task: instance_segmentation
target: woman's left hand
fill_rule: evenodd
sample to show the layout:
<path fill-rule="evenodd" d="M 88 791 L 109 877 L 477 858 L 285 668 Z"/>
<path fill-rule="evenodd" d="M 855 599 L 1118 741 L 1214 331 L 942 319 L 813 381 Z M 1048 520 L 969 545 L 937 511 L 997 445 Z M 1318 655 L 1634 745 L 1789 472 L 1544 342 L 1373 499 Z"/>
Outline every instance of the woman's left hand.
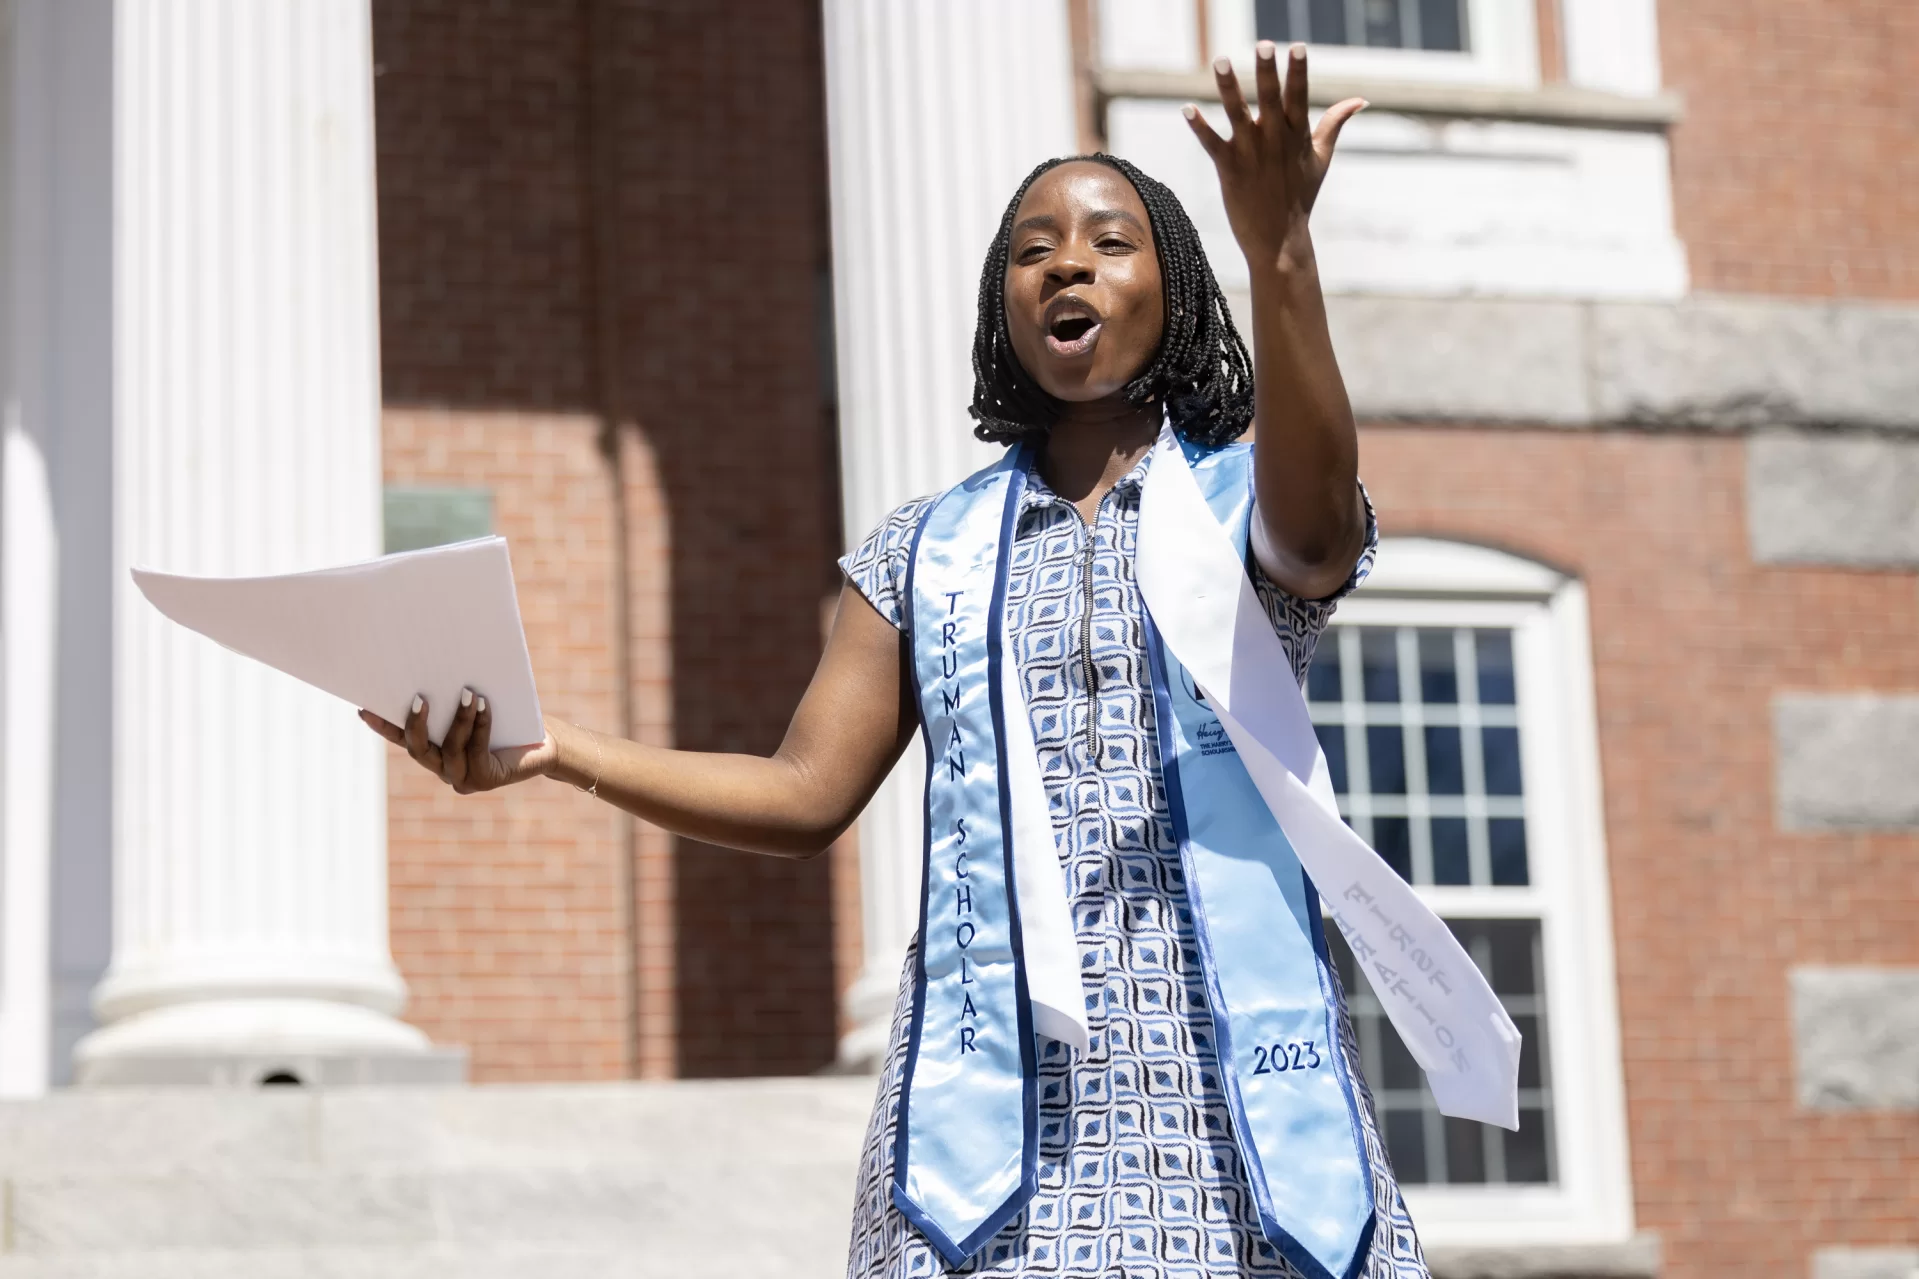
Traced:
<path fill-rule="evenodd" d="M 1295 44 L 1289 50 L 1290 67 L 1282 87 L 1274 42 L 1261 41 L 1256 50 L 1257 116 L 1251 112 L 1229 60 L 1223 57 L 1213 63 L 1219 94 L 1231 126 L 1231 138 L 1221 139 L 1194 105 L 1185 107 L 1185 118 L 1215 164 L 1231 229 L 1253 269 L 1310 262 L 1311 248 L 1306 229 L 1310 212 L 1329 167 L 1337 138 L 1346 121 L 1368 104 L 1354 97 L 1327 108 L 1316 128 L 1308 129 L 1306 46 Z"/>

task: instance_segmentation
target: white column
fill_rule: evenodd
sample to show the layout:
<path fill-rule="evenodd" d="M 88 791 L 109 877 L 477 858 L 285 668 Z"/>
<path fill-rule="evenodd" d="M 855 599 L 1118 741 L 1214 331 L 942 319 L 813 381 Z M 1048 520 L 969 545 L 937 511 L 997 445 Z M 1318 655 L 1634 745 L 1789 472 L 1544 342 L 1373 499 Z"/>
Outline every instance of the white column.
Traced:
<path fill-rule="evenodd" d="M 971 435 L 971 349 L 980 268 L 1006 202 L 1033 165 L 1074 149 L 1073 81 L 1064 0 L 983 0 L 958 6 L 939 0 L 824 0 L 842 482 L 846 530 L 855 544 L 898 502 L 946 487 L 998 454 Z M 841 1058 L 850 1063 L 872 1062 L 882 1051 L 905 948 L 916 926 L 922 839 L 920 749 L 914 745 L 859 824 L 865 965 L 848 999 L 855 1028 L 842 1041 Z"/>
<path fill-rule="evenodd" d="M 32 1097 L 46 1090 L 50 1069 L 51 1009 L 52 738 L 57 548 L 45 458 L 40 443 L 22 420 L 18 400 L 9 396 L 0 428 L 0 707 L 5 731 L 0 734 L 0 800 L 5 818 L 0 825 L 0 1098 Z"/>
<path fill-rule="evenodd" d="M 0 0 L 0 274 L 6 305 L 0 320 L 0 1099 L 33 1096 L 46 1089 L 50 1022 L 49 928 L 50 914 L 50 708 L 48 700 L 52 682 L 52 578 L 57 557 L 43 448 L 25 415 L 16 337 L 31 289 L 19 279 L 33 258 L 20 252 L 21 162 L 17 128 L 20 68 L 12 4 Z"/>
<path fill-rule="evenodd" d="M 91 900 L 85 888 L 104 877 L 104 839 L 84 843 L 105 806 L 100 796 L 111 774 L 98 764 L 108 722 L 105 604 L 109 395 L 101 372 L 108 359 L 112 291 L 106 251 L 111 229 L 110 184 L 111 20 L 106 0 L 0 0 L 0 369 L 0 813 L 0 1097 L 34 1096 L 59 1076 L 62 978 L 74 967 L 75 937 L 105 922 L 104 894 Z M 68 750 L 91 762 L 64 805 L 58 796 L 61 758 Z M 99 915 L 62 929 L 63 898 L 68 916 L 97 905 Z"/>
<path fill-rule="evenodd" d="M 262 574 L 364 559 L 380 553 L 380 449 L 369 0 L 120 0 L 115 9 L 114 127 L 114 956 L 93 1000 L 103 1025 L 75 1050 L 81 1082 L 238 1081 L 273 1070 L 333 1081 L 442 1075 L 459 1064 L 395 1018 L 406 998 L 387 943 L 384 748 L 345 706 L 165 621 L 130 587 L 129 565 L 217 575 Z"/>

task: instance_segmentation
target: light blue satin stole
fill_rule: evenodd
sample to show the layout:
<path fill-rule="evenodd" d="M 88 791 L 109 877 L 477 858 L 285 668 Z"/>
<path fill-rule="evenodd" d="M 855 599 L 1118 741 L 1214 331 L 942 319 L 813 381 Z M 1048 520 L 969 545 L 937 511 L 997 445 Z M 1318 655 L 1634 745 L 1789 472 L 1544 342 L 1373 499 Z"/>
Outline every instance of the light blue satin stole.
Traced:
<path fill-rule="evenodd" d="M 1036 1046 L 1023 962 L 1004 745 L 1006 715 L 1027 715 L 1025 705 L 1004 705 L 1002 617 L 1013 529 L 1030 457 L 1023 448 L 941 496 L 925 514 L 912 546 L 906 591 L 914 686 L 927 750 L 926 833 L 918 958 L 897 1129 L 893 1200 L 952 1267 L 963 1263 L 1025 1206 L 1037 1189 Z M 1205 976 L 1215 1047 L 1238 1146 L 1267 1239 L 1311 1279 L 1349 1279 L 1365 1266 L 1375 1225 L 1371 1175 L 1354 1090 L 1338 1040 L 1337 1013 L 1316 892 L 1224 730 L 1149 622 L 1148 641 L 1163 771 Z M 1209 508 L 1245 555 L 1252 503 L 1250 446 L 1185 451 Z"/>

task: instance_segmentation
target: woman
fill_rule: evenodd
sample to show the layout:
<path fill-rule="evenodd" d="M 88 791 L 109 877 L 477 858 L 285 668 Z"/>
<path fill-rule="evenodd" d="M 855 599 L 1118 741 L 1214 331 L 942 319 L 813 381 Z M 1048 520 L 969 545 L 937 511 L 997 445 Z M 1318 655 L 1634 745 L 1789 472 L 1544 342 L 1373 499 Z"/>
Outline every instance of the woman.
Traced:
<path fill-rule="evenodd" d="M 1328 333 L 1307 221 L 1342 125 L 1365 103 L 1342 101 L 1308 130 L 1304 48 L 1293 47 L 1284 86 L 1272 43 L 1258 46 L 1256 116 L 1225 59 L 1214 66 L 1232 134 L 1222 140 L 1190 105 L 1185 118 L 1215 163 L 1227 212 L 1250 272 L 1254 344 L 1250 364 L 1189 220 L 1167 188 L 1106 155 L 1042 164 L 1009 204 L 982 274 L 973 413 L 981 439 L 1024 446 L 1002 582 L 1006 626 L 1038 756 L 1089 1000 L 1084 1051 L 1044 1038 L 1026 1072 L 1038 1108 L 1025 1185 L 959 1244 L 910 1187 L 899 1136 L 928 977 L 910 956 L 858 1187 L 849 1274 L 879 1277 L 972 1271 L 1001 1274 L 1424 1275 L 1424 1264 L 1379 1143 L 1340 994 L 1331 990 L 1368 1220 L 1348 1264 L 1319 1265 L 1273 1225 L 1231 1131 L 1239 1118 L 1224 1092 L 1155 728 L 1140 591 L 1134 575 L 1141 487 L 1164 421 L 1195 449 L 1218 449 L 1259 422 L 1250 535 L 1253 585 L 1299 679 L 1337 599 L 1364 575 L 1376 533 L 1357 476 L 1357 434 Z M 429 743 L 423 701 L 401 728 L 362 712 L 373 727 L 463 794 L 545 775 L 567 781 L 678 834 L 740 849 L 801 858 L 819 853 L 855 819 L 920 724 L 906 577 L 932 498 L 902 505 L 841 563 L 847 578 L 823 657 L 778 752 L 769 758 L 675 752 L 605 737 L 553 720 L 540 746 L 491 753 L 487 704 L 468 693 L 440 748 Z"/>

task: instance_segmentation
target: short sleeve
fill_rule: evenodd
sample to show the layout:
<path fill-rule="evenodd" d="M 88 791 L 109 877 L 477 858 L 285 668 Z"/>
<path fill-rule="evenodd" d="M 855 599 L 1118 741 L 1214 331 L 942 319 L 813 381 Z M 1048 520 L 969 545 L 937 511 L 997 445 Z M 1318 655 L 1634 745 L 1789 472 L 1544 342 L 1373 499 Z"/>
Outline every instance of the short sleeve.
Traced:
<path fill-rule="evenodd" d="M 933 498 L 925 497 L 912 500 L 895 509 L 852 551 L 838 561 L 845 577 L 890 624 L 904 630 L 904 589 L 914 533 Z"/>
<path fill-rule="evenodd" d="M 1360 487 L 1365 519 L 1365 536 L 1363 548 L 1350 575 L 1337 591 L 1323 599 L 1305 600 L 1293 595 L 1271 580 L 1254 559 L 1250 565 L 1257 595 L 1290 658 L 1296 679 L 1303 681 L 1320 636 L 1330 621 L 1339 601 L 1358 587 L 1370 571 L 1377 556 L 1379 535 L 1374 508 L 1362 483 Z"/>

